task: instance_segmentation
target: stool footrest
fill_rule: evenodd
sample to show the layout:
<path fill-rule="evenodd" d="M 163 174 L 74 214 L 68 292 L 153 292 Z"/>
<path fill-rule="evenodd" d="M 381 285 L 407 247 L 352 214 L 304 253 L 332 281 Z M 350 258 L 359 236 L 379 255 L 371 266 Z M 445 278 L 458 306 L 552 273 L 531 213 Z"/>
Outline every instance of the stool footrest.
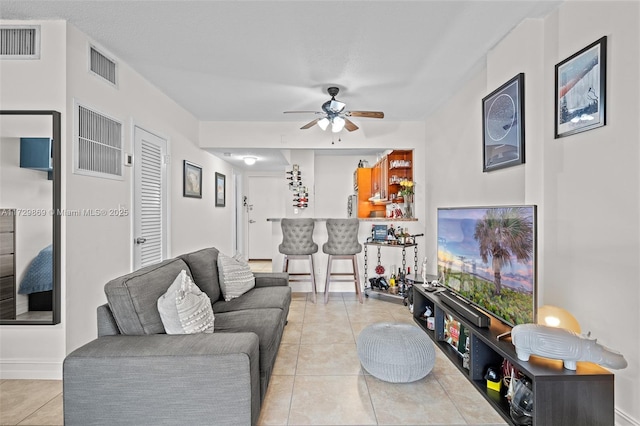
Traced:
<path fill-rule="evenodd" d="M 289 255 L 285 254 L 284 259 L 283 268 L 283 272 L 287 272 L 289 275 L 289 282 L 311 282 L 312 286 L 312 299 L 313 303 L 316 303 L 316 294 L 317 292 L 315 278 L 315 270 L 313 258 L 312 254 L 304 255 Z M 288 272 L 289 262 L 292 260 L 305 260 L 309 262 L 310 272 L 298 272 L 294 273 Z M 294 278 L 296 277 L 308 277 L 306 278 Z"/>

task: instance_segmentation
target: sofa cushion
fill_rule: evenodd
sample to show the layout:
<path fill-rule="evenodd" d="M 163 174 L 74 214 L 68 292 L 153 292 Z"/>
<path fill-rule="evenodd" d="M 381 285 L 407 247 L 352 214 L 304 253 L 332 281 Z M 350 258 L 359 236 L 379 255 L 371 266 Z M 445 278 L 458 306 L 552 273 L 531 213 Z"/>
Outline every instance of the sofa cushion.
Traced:
<path fill-rule="evenodd" d="M 182 270 L 167 291 L 158 299 L 157 304 L 163 325 L 167 334 L 179 334 L 214 333 L 214 316 L 210 300 L 207 295 L 198 288 L 187 274 L 186 270 Z"/>
<path fill-rule="evenodd" d="M 279 287 L 272 287 L 254 288 L 250 291 L 239 297 L 227 302 L 223 300 L 213 303 L 213 309 L 214 313 L 218 313 L 250 309 L 273 308 L 279 308 L 287 314 L 291 299 L 291 287 L 277 286 Z"/>
<path fill-rule="evenodd" d="M 174 281 L 176 276 L 184 269 L 189 270 L 187 265 L 182 259 L 169 259 L 157 264 L 151 265 L 126 275 L 117 278 L 107 283 L 104 288 L 107 299 L 115 320 L 121 333 L 127 335 L 139 335 L 164 333 L 165 331 L 157 306 L 157 300 L 164 294 Z"/>
<path fill-rule="evenodd" d="M 179 256 L 189 267 L 192 276 L 195 284 L 203 291 L 204 291 L 213 303 L 221 299 L 221 292 L 218 277 L 218 273 L 217 260 L 219 251 L 215 248 L 207 248 Z"/>
<path fill-rule="evenodd" d="M 240 296 L 255 287 L 255 278 L 248 264 L 236 256 L 232 258 L 221 253 L 219 253 L 217 261 L 218 269 L 218 276 L 220 283 L 220 287 L 225 301 L 229 301 Z"/>
<path fill-rule="evenodd" d="M 279 347 L 284 327 L 286 321 L 286 317 L 280 309 L 254 309 L 216 314 L 215 332 L 218 333 L 254 332 L 258 336 L 259 342 L 259 350 L 261 386 L 261 399 L 264 399 L 268 383 Z"/>

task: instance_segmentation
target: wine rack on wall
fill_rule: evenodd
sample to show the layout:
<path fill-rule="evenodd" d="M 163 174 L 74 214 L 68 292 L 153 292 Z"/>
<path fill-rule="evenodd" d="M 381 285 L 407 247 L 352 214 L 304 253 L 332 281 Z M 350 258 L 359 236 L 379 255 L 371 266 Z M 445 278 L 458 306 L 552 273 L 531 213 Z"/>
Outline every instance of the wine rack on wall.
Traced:
<path fill-rule="evenodd" d="M 292 197 L 293 199 L 293 207 L 299 208 L 303 209 L 308 207 L 309 195 L 308 188 L 303 184 L 302 175 L 298 164 L 294 164 L 292 170 L 286 172 L 286 178 L 289 182 L 289 188 L 293 193 Z"/>

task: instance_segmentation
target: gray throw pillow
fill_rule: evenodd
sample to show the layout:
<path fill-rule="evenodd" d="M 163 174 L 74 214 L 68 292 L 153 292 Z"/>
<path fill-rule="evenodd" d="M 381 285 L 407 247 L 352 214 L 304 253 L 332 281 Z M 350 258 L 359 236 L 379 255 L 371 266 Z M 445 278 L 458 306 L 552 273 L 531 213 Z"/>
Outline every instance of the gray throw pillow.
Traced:
<path fill-rule="evenodd" d="M 229 301 L 240 296 L 255 287 L 255 278 L 248 264 L 238 254 L 232 258 L 221 253 L 219 253 L 217 261 L 219 281 L 222 293 L 225 301 Z"/>
<path fill-rule="evenodd" d="M 182 270 L 168 289 L 157 301 L 157 305 L 163 325 L 167 334 L 179 334 L 210 333 L 214 333 L 214 315 L 209 297 L 198 288 L 187 274 L 185 270 Z"/>

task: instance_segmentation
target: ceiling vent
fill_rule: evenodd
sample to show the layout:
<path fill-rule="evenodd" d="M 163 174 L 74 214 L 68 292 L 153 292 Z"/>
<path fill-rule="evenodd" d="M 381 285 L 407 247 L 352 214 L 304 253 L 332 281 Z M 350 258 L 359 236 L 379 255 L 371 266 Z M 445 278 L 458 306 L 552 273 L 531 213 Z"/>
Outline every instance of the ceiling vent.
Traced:
<path fill-rule="evenodd" d="M 117 87 L 117 63 L 113 60 L 109 58 L 92 46 L 90 46 L 90 71 L 96 75 L 102 78 Z"/>
<path fill-rule="evenodd" d="M 18 26 L 0 25 L 0 59 L 40 59 L 40 26 Z"/>
<path fill-rule="evenodd" d="M 122 123 L 87 108 L 81 105 L 77 105 L 77 122 L 78 136 L 76 149 L 74 173 L 113 179 L 122 179 Z"/>

